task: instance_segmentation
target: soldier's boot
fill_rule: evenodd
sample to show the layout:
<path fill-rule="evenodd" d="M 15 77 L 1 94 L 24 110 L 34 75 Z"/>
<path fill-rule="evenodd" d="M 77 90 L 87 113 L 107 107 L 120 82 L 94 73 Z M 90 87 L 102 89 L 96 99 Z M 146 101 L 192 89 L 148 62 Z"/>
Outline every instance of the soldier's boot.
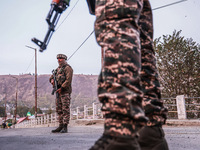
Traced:
<path fill-rule="evenodd" d="M 52 133 L 56 133 L 61 131 L 63 129 L 63 125 L 61 124 L 60 123 L 59 127 L 54 130 L 52 130 Z"/>
<path fill-rule="evenodd" d="M 62 130 L 61 129 L 60 133 L 67 133 L 68 131 L 67 124 L 64 124 Z"/>
<path fill-rule="evenodd" d="M 163 130 L 162 127 L 156 126 L 146 126 L 142 128 L 139 132 L 139 136 L 138 141 L 140 145 L 141 149 L 142 150 L 169 150 L 167 142 L 165 138 L 165 135 Z"/>
<path fill-rule="evenodd" d="M 140 150 L 139 143 L 138 145 L 137 138 L 127 138 L 115 137 L 108 135 L 103 134 L 102 137 L 101 137 L 95 142 L 94 146 L 93 146 L 88 150 Z"/>

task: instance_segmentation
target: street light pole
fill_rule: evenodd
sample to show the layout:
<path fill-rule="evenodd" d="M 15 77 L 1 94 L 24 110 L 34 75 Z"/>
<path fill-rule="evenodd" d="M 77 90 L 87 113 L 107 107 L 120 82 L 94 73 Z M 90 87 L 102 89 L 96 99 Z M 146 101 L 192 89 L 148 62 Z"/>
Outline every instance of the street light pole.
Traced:
<path fill-rule="evenodd" d="M 7 118 L 7 112 L 6 108 L 7 104 L 7 83 L 6 81 L 5 86 L 3 92 L 5 95 L 4 99 L 5 101 L 5 115 L 4 122 L 6 122 Z"/>
<path fill-rule="evenodd" d="M 35 48 L 35 117 L 37 117 L 37 51 Z"/>
<path fill-rule="evenodd" d="M 7 93 L 4 94 L 6 94 L 5 97 L 5 123 L 7 119 L 7 113 L 6 109 L 7 101 Z M 7 92 L 7 91 L 6 90 L 6 92 Z"/>
<path fill-rule="evenodd" d="M 17 105 L 18 91 L 18 78 L 13 76 L 10 77 L 17 79 L 16 80 L 16 95 L 15 108 L 15 119 L 14 123 L 16 123 L 17 109 Z"/>
<path fill-rule="evenodd" d="M 35 117 L 37 117 L 37 49 L 29 46 L 25 46 L 31 49 L 34 49 L 35 51 Z"/>

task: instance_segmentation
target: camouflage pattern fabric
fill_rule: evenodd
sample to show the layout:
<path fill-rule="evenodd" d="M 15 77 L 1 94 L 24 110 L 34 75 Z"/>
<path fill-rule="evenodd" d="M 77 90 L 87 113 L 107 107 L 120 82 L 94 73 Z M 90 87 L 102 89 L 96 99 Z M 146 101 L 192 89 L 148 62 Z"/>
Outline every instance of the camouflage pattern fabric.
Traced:
<path fill-rule="evenodd" d="M 72 84 L 71 86 L 73 75 L 73 70 L 71 66 L 67 63 L 66 62 L 61 66 L 59 66 L 56 70 L 56 79 L 58 84 L 58 88 L 62 88 L 62 94 L 65 93 L 70 93 L 71 95 L 72 89 Z M 49 77 L 49 81 L 50 83 L 53 78 L 53 75 L 51 75 L 50 79 Z"/>
<path fill-rule="evenodd" d="M 141 31 L 140 35 L 141 45 L 141 58 L 142 66 L 140 74 L 141 76 L 142 90 L 144 94 L 143 101 L 143 105 L 145 112 L 146 116 L 148 116 L 149 120 L 147 124 L 148 126 L 152 126 L 157 125 L 159 126 L 166 123 L 165 122 L 167 117 L 167 109 L 163 106 L 163 102 L 161 99 L 161 93 L 160 84 L 158 78 L 158 74 L 156 66 L 156 61 L 154 49 L 153 44 L 153 25 L 152 12 L 150 4 L 148 0 L 145 0 L 143 5 L 143 9 L 138 23 L 140 27 Z"/>
<path fill-rule="evenodd" d="M 57 59 L 61 58 L 67 60 L 67 56 L 64 54 L 57 54 Z"/>
<path fill-rule="evenodd" d="M 72 91 L 72 87 L 71 85 L 73 74 L 73 70 L 70 65 L 65 62 L 62 66 L 59 66 L 56 70 L 56 79 L 58 84 L 58 88 L 61 88 L 61 94 L 59 94 L 59 98 L 56 99 L 56 111 L 58 115 L 59 124 L 61 125 L 70 123 L 69 122 L 70 116 L 70 101 L 71 97 L 70 96 Z M 50 83 L 53 78 L 53 75 L 52 75 L 49 80 Z"/>
<path fill-rule="evenodd" d="M 63 94 L 59 95 L 59 97 L 60 98 L 56 99 L 56 111 L 58 115 L 58 120 L 60 125 L 67 124 L 69 124 L 70 114 L 70 106 L 69 108 L 70 104 L 70 94 L 68 93 Z"/>
<path fill-rule="evenodd" d="M 160 99 L 159 80 L 158 82 L 157 71 L 155 64 L 155 57 L 152 40 L 153 36 L 152 19 L 151 9 L 148 0 L 96 0 L 96 8 L 95 13 L 96 17 L 95 26 L 95 33 L 98 44 L 105 50 L 104 65 L 99 76 L 98 93 L 99 100 L 102 104 L 102 110 L 105 115 L 105 133 L 114 136 L 131 137 L 135 136 L 140 127 L 145 125 L 146 123 L 151 124 L 163 123 L 166 117 L 163 119 L 163 105 Z M 152 116 L 149 121 L 145 114 Z M 143 110 L 143 105 L 145 109 L 145 113 Z"/>

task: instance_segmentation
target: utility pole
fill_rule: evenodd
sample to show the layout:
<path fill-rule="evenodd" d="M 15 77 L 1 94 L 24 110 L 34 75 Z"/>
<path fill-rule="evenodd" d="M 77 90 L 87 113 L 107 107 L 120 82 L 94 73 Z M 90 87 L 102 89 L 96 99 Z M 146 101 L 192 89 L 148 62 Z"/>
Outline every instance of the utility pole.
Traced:
<path fill-rule="evenodd" d="M 35 51 L 35 117 L 37 117 L 37 49 L 29 46 L 25 46 L 31 49 L 34 49 Z"/>
<path fill-rule="evenodd" d="M 6 109 L 7 101 L 7 87 L 4 92 L 5 94 L 5 116 L 4 120 L 5 118 L 4 122 L 6 122 L 7 118 L 7 113 Z"/>
<path fill-rule="evenodd" d="M 35 117 L 37 117 L 37 51 L 35 48 Z"/>
<path fill-rule="evenodd" d="M 14 123 L 16 123 L 17 109 L 17 105 L 18 91 L 18 78 L 13 76 L 10 77 L 17 79 L 16 80 L 16 95 L 15 108 L 15 119 Z"/>
<path fill-rule="evenodd" d="M 5 123 L 7 119 L 7 113 L 6 109 L 7 101 L 7 94 L 6 92 L 5 101 Z"/>

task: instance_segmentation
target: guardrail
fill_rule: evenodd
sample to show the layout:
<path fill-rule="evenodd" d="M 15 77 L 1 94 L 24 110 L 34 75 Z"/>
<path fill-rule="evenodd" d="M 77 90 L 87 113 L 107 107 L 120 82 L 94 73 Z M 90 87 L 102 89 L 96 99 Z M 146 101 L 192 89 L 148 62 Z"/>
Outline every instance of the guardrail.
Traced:
<path fill-rule="evenodd" d="M 84 105 L 83 107 L 71 108 L 70 111 L 70 120 L 88 119 L 93 120 L 99 119 L 103 119 L 103 114 L 101 112 L 101 104 L 99 103 L 93 103 L 92 106 L 88 106 Z M 52 113 L 54 114 L 46 114 L 42 116 L 35 118 L 30 119 L 23 122 L 15 125 L 15 128 L 23 128 L 40 127 L 44 127 L 57 126 L 59 125 L 58 121 L 58 117 L 57 113 Z"/>
<path fill-rule="evenodd" d="M 168 118 L 171 119 L 196 119 L 200 118 L 200 97 L 186 97 L 183 95 L 179 95 L 175 98 L 164 98 L 163 100 L 165 105 L 168 109 Z"/>
<path fill-rule="evenodd" d="M 179 95 L 175 98 L 163 98 L 164 104 L 168 109 L 168 119 L 196 119 L 200 118 L 200 97 L 186 97 L 183 95 Z M 101 104 L 99 103 L 93 103 L 92 106 L 89 107 L 85 105 L 86 106 L 74 108 L 71 111 L 71 119 L 102 119 L 103 117 L 102 113 L 101 112 Z"/>
<path fill-rule="evenodd" d="M 18 124 L 16 124 L 15 123 L 14 128 L 25 128 L 40 127 L 45 127 L 58 126 L 57 113 L 52 113 L 54 114 L 48 114 L 35 118 L 33 118 L 29 120 L 25 120 L 25 121 Z"/>
<path fill-rule="evenodd" d="M 99 103 L 92 103 L 92 106 L 89 106 L 85 105 L 81 107 L 71 108 L 70 112 L 71 118 L 70 116 L 71 120 L 86 119 L 102 119 L 103 117 L 103 115 L 101 111 L 101 104 Z"/>
<path fill-rule="evenodd" d="M 180 95 L 175 98 L 164 98 L 163 100 L 165 105 L 168 109 L 168 119 L 196 119 L 200 118 L 200 97 L 194 97 L 192 98 L 184 97 L 184 95 Z M 70 119 L 73 120 L 81 120 L 88 119 L 92 120 L 103 119 L 103 115 L 101 111 L 101 104 L 99 103 L 93 103 L 92 106 L 87 106 L 85 105 L 81 107 L 71 108 L 70 111 Z M 39 117 L 35 119 L 31 119 L 27 121 L 15 125 L 16 128 L 34 127 L 45 126 L 47 127 L 52 126 L 58 126 L 57 114 L 55 112 L 54 114 L 46 115 Z"/>

